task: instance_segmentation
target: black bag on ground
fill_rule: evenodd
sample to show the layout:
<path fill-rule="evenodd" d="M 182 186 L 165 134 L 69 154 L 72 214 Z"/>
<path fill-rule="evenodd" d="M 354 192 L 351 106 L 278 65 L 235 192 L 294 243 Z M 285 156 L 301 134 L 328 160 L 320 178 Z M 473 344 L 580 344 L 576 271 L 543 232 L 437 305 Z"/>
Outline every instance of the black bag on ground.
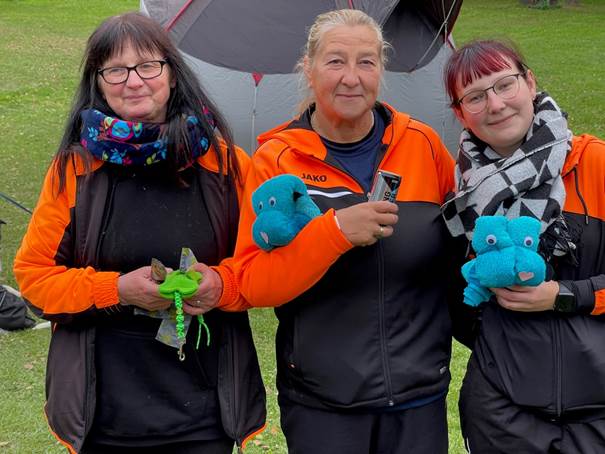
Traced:
<path fill-rule="evenodd" d="M 9 290 L 4 286 L 0 284 L 0 329 L 9 330 L 25 329 L 33 327 L 36 323 L 29 313 L 27 305 L 23 299 L 17 295 L 13 289 Z"/>

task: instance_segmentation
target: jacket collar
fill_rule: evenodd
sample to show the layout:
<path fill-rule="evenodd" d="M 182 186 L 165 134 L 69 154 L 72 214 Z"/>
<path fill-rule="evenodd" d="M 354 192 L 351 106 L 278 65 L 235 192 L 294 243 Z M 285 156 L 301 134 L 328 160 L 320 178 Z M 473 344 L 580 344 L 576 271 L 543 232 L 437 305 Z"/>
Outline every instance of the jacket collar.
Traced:
<path fill-rule="evenodd" d="M 564 165 L 562 171 L 562 176 L 566 175 L 574 169 L 578 164 L 587 146 L 593 141 L 598 140 L 597 138 L 591 135 L 587 134 L 583 134 L 579 136 L 574 136 L 572 140 L 572 146 L 570 151 L 567 157 Z"/>
<path fill-rule="evenodd" d="M 278 140 L 299 153 L 315 157 L 321 160 L 325 160 L 327 152 L 326 148 L 322 142 L 320 136 L 310 127 L 310 115 L 316 107 L 313 104 L 310 108 L 297 118 L 284 123 L 258 136 L 259 147 L 268 140 Z M 405 133 L 407 129 L 410 119 L 410 115 L 399 112 L 389 105 L 385 103 L 376 103 L 375 107 L 380 115 L 384 118 L 386 127 L 382 142 L 390 146 L 398 142 Z"/>

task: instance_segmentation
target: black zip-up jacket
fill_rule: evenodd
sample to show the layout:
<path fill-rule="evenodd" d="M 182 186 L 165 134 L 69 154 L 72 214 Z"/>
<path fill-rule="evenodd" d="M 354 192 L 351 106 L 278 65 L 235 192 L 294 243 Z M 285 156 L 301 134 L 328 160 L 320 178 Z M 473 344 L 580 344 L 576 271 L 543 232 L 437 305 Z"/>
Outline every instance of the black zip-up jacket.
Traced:
<path fill-rule="evenodd" d="M 441 217 L 440 206 L 453 186 L 453 160 L 434 131 L 426 125 L 381 103 L 376 107 L 386 126 L 376 164 L 377 168 L 400 174 L 402 179 L 396 202 L 399 207 L 399 219 L 393 235 L 367 247 L 352 247 L 334 221 L 334 210 L 368 201 L 364 189 L 328 153 L 320 138 L 309 126 L 308 117 L 280 126 L 261 137 L 261 145 L 252 159 L 252 168 L 246 183 L 246 192 L 250 193 L 266 179 L 285 172 L 296 175 L 305 181 L 310 194 L 324 214 L 314 219 L 286 246 L 265 253 L 254 244 L 250 234 L 254 215 L 248 196 L 244 198 L 235 258 L 241 265 L 241 290 L 251 304 L 257 306 L 275 306 L 279 322 L 276 340 L 277 356 L 277 384 L 280 396 L 308 406 L 344 409 L 363 408 L 383 408 L 446 392 L 450 378 L 451 323 L 448 311 L 447 296 L 451 276 L 459 275 L 459 263 L 454 264 L 455 256 L 449 252 L 452 241 Z"/>
<path fill-rule="evenodd" d="M 562 172 L 566 191 L 564 214 L 576 241 L 578 265 L 574 266 L 568 259 L 553 260 L 551 264 L 554 272 L 552 279 L 563 282 L 575 294 L 578 305 L 577 313 L 568 314 L 551 311 L 526 313 L 506 310 L 494 302 L 487 303 L 483 309 L 479 335 L 474 348 L 474 354 L 483 373 L 496 388 L 518 405 L 532 409 L 554 419 L 580 420 L 586 417 L 605 416 L 605 143 L 591 136 L 584 135 L 575 138 Z"/>
<path fill-rule="evenodd" d="M 112 311 L 116 303 L 115 285 L 116 273 L 95 271 L 108 199 L 112 191 L 110 179 L 101 162 L 96 161 L 91 174 L 83 175 L 80 166 L 68 166 L 66 190 L 56 198 L 56 176 L 52 167 L 48 174 L 36 210 L 15 261 L 15 274 L 24 295 L 42 316 L 53 322 L 47 367 L 45 412 L 53 435 L 72 452 L 79 452 L 90 429 L 96 408 L 95 341 L 95 314 L 103 310 Z M 215 316 L 221 326 L 221 338 L 212 340 L 219 343 L 218 364 L 218 392 L 223 430 L 241 447 L 249 437 L 264 427 L 265 415 L 265 393 L 246 312 L 221 312 Z M 207 153 L 196 165 L 200 187 L 216 239 L 220 258 L 231 256 L 234 245 L 239 214 L 238 191 L 231 177 L 221 178 L 211 153 Z M 242 165 L 247 163 L 247 157 L 240 151 Z"/>

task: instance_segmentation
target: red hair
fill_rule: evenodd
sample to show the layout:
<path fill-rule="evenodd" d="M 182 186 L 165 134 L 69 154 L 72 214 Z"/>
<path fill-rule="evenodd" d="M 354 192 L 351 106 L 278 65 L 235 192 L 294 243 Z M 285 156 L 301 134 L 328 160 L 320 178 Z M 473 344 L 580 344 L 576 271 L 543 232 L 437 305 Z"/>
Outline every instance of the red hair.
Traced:
<path fill-rule="evenodd" d="M 458 96 L 456 92 L 458 81 L 464 88 L 477 78 L 510 68 L 511 61 L 519 72 L 524 74 L 528 68 L 521 53 L 514 45 L 495 40 L 477 40 L 468 43 L 454 52 L 449 58 L 444 69 L 444 77 L 445 87 L 454 108 L 458 106 Z"/>

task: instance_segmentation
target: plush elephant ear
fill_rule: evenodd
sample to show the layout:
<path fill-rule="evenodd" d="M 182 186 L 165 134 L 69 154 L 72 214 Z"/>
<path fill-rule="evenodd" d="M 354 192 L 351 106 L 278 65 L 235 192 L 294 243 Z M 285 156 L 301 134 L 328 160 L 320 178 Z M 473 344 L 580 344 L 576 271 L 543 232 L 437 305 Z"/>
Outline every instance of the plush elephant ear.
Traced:
<path fill-rule="evenodd" d="M 313 219 L 315 217 L 320 215 L 322 213 L 318 207 L 308 194 L 305 186 L 304 193 L 298 192 L 295 191 L 293 195 L 295 206 L 296 212 L 297 212 L 309 217 L 309 219 Z"/>
<path fill-rule="evenodd" d="M 509 221 L 508 230 L 511 238 L 515 245 L 535 251 L 537 251 L 538 247 L 541 224 L 537 219 L 527 216 L 522 216 L 520 217 Z"/>
<path fill-rule="evenodd" d="M 475 252 L 479 254 L 512 246 L 513 244 L 507 230 L 508 220 L 503 216 L 481 216 L 477 218 L 471 243 Z"/>
<path fill-rule="evenodd" d="M 307 193 L 307 189 L 305 184 L 302 179 L 294 175 L 288 174 L 290 185 L 291 183 L 292 190 L 293 192 L 306 195 Z"/>

